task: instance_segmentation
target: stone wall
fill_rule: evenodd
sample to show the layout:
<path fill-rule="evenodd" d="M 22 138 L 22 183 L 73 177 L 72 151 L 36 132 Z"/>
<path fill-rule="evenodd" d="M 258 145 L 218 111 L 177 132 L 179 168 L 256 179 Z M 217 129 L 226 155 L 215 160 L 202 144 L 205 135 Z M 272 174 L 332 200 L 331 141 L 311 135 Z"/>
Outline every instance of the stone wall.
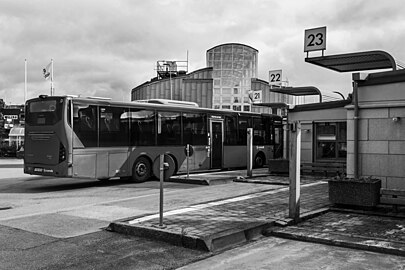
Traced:
<path fill-rule="evenodd" d="M 405 73 L 401 73 L 404 82 L 398 81 L 398 76 L 394 79 L 390 80 L 388 78 L 394 74 L 398 75 L 398 72 L 392 72 L 380 73 L 376 76 L 370 74 L 365 81 L 359 84 L 358 92 L 359 98 L 359 177 L 366 177 L 372 176 L 381 179 L 383 188 L 394 188 L 405 189 Z M 347 147 L 348 151 L 347 158 L 347 173 L 349 177 L 353 177 L 354 173 L 354 106 L 348 106 L 347 117 Z M 388 77 L 384 82 L 380 79 Z"/>

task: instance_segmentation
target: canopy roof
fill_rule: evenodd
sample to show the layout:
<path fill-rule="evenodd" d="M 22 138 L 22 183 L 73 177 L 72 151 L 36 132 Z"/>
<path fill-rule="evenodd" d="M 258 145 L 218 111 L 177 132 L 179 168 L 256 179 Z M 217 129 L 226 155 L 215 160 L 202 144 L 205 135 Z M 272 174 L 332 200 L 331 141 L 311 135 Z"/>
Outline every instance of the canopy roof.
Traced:
<path fill-rule="evenodd" d="M 313 86 L 305 86 L 301 87 L 291 87 L 271 88 L 270 90 L 271 92 L 275 92 L 285 94 L 296 96 L 318 95 L 320 99 L 319 102 L 322 102 L 322 95 L 319 89 Z"/>
<path fill-rule="evenodd" d="M 353 53 L 343 54 L 324 56 L 317 57 L 305 58 L 305 62 L 306 62 L 340 72 L 347 72 L 369 70 L 381 69 L 385 69 L 392 68 L 392 70 L 396 70 L 396 63 L 393 57 L 388 53 L 384 51 L 377 50 L 375 51 L 370 51 Z"/>

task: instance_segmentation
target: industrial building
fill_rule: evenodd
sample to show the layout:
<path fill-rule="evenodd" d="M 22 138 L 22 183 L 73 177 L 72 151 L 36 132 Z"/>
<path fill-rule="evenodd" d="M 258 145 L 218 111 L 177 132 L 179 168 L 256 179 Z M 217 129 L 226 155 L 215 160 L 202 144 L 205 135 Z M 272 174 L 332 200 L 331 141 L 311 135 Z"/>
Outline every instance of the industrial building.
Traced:
<path fill-rule="evenodd" d="M 160 99 L 170 99 L 195 102 L 201 107 L 219 109 L 229 109 L 237 111 L 250 111 L 283 114 L 285 110 L 268 107 L 261 107 L 253 105 L 249 97 L 249 92 L 253 90 L 261 90 L 263 93 L 262 103 L 293 103 L 293 98 L 289 95 L 270 92 L 271 87 L 268 82 L 258 79 L 258 50 L 250 46 L 238 43 L 228 43 L 216 46 L 207 50 L 206 55 L 206 59 L 207 67 L 192 72 L 188 72 L 188 65 L 184 65 L 184 61 L 157 61 L 156 69 L 157 73 L 156 77 L 132 89 L 131 94 L 131 100 Z"/>

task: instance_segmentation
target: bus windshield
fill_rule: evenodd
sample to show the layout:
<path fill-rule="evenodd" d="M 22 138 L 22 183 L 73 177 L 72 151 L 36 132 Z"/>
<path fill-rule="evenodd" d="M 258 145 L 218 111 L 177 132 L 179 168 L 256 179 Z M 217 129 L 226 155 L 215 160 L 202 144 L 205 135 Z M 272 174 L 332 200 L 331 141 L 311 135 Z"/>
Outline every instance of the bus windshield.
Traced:
<path fill-rule="evenodd" d="M 58 98 L 56 99 L 47 99 L 45 100 L 37 99 L 29 102 L 26 108 L 26 123 L 32 126 L 53 125 L 61 120 L 62 116 L 63 98 Z"/>

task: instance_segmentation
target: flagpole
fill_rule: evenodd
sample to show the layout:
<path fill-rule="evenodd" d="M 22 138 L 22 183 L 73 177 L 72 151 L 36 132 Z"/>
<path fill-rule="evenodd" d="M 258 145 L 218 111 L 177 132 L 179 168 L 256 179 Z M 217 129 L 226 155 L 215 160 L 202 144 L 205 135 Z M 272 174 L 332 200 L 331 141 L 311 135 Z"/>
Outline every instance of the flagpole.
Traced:
<path fill-rule="evenodd" d="M 53 78 L 53 59 L 51 59 L 51 96 L 55 95 L 54 94 Z"/>
<path fill-rule="evenodd" d="M 24 92 L 24 104 L 27 99 L 27 59 L 25 59 L 25 77 Z"/>

